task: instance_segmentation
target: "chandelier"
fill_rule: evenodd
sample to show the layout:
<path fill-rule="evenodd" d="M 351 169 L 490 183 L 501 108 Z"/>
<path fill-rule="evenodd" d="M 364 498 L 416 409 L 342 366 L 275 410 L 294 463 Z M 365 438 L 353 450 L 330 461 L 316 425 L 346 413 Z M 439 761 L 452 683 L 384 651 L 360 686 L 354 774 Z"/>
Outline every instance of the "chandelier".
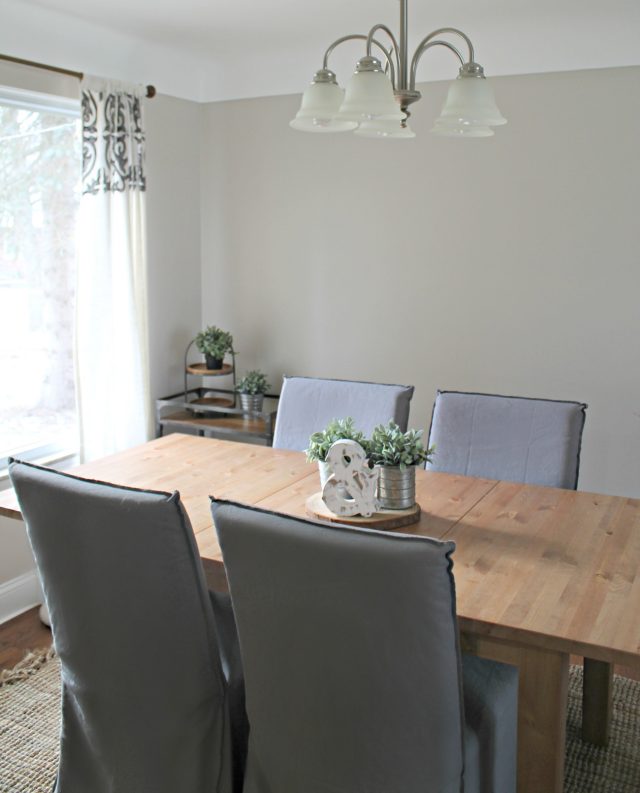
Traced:
<path fill-rule="evenodd" d="M 459 59 L 461 65 L 457 79 L 451 84 L 442 112 L 431 131 L 439 135 L 455 137 L 486 137 L 494 134 L 492 127 L 508 123 L 496 106 L 491 87 L 485 77 L 483 68 L 475 61 L 473 44 L 466 34 L 454 28 L 440 28 L 429 33 L 420 43 L 409 62 L 408 43 L 408 0 L 400 0 L 400 33 L 398 42 L 390 29 L 385 24 L 375 24 L 367 34 L 354 34 L 343 36 L 332 43 L 325 51 L 322 68 L 316 72 L 312 82 L 304 92 L 300 109 L 290 124 L 295 130 L 324 133 L 354 131 L 356 135 L 383 138 L 414 138 L 415 134 L 408 125 L 409 106 L 422 97 L 416 86 L 417 67 L 424 53 L 434 47 L 445 47 Z M 337 46 L 350 40 L 365 40 L 367 53 L 359 61 L 345 91 L 339 87 L 335 74 L 328 67 L 330 55 Z M 467 58 L 449 41 L 450 36 L 462 39 Z M 380 31 L 389 40 L 382 44 L 376 36 Z"/>

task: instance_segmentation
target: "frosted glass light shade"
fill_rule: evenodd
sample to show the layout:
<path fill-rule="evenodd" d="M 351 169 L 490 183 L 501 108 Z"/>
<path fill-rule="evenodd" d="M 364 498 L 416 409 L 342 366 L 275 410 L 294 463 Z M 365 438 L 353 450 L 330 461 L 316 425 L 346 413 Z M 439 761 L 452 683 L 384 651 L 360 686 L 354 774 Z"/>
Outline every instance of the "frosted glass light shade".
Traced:
<path fill-rule="evenodd" d="M 360 121 L 379 117 L 402 120 L 403 116 L 395 99 L 392 84 L 388 77 L 381 71 L 356 71 L 352 76 L 347 86 L 344 100 L 339 111 L 338 118 L 342 120 Z"/>
<path fill-rule="evenodd" d="M 447 134 L 439 131 L 443 126 L 449 126 L 453 128 L 488 127 L 506 124 L 507 120 L 502 115 L 496 105 L 491 86 L 484 77 L 465 77 L 459 77 L 451 84 L 444 107 L 433 131 L 437 131 L 441 134 Z M 487 136 L 486 132 L 482 135 L 475 136 Z"/>
<path fill-rule="evenodd" d="M 415 138 L 415 134 L 411 128 L 407 125 L 403 126 L 401 122 L 394 120 L 376 118 L 371 120 L 363 121 L 354 134 L 364 137 L 377 138 L 381 138 L 406 139 Z"/>
<path fill-rule="evenodd" d="M 304 91 L 300 109 L 289 125 L 296 130 L 308 132 L 340 132 L 353 130 L 357 126 L 356 122 L 336 118 L 339 109 L 343 100 L 344 92 L 337 84 L 326 82 L 314 82 Z"/>

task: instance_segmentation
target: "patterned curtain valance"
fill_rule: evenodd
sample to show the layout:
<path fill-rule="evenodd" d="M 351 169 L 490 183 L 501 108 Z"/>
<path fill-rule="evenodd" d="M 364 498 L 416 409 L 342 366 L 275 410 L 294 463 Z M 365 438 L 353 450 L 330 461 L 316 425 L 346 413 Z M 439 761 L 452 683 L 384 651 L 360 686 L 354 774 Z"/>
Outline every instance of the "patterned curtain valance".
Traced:
<path fill-rule="evenodd" d="M 131 190 L 146 191 L 146 180 L 144 167 L 145 135 L 143 126 L 141 97 L 132 92 L 87 89 L 82 90 L 83 158 L 83 194 L 95 194 Z"/>

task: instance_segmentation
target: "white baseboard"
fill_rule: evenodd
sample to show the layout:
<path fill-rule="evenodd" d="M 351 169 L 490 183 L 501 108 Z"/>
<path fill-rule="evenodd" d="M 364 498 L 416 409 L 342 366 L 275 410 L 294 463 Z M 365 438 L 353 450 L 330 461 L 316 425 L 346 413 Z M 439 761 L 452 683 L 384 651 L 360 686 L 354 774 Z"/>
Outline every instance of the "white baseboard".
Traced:
<path fill-rule="evenodd" d="M 0 585 L 0 624 L 43 602 L 43 596 L 38 576 L 35 569 Z"/>

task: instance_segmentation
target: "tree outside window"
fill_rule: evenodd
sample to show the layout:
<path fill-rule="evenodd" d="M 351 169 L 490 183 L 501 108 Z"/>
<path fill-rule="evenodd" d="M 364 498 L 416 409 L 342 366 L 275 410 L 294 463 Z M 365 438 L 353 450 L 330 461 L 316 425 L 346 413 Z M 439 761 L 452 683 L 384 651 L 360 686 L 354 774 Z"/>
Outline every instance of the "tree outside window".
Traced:
<path fill-rule="evenodd" d="M 38 109 L 28 105 L 4 104 L 0 100 L 0 460 L 11 454 L 27 456 L 40 450 L 71 449 L 77 445 L 77 430 L 73 357 L 73 341 L 75 266 L 75 226 L 80 197 L 81 143 L 79 119 L 66 110 Z"/>

